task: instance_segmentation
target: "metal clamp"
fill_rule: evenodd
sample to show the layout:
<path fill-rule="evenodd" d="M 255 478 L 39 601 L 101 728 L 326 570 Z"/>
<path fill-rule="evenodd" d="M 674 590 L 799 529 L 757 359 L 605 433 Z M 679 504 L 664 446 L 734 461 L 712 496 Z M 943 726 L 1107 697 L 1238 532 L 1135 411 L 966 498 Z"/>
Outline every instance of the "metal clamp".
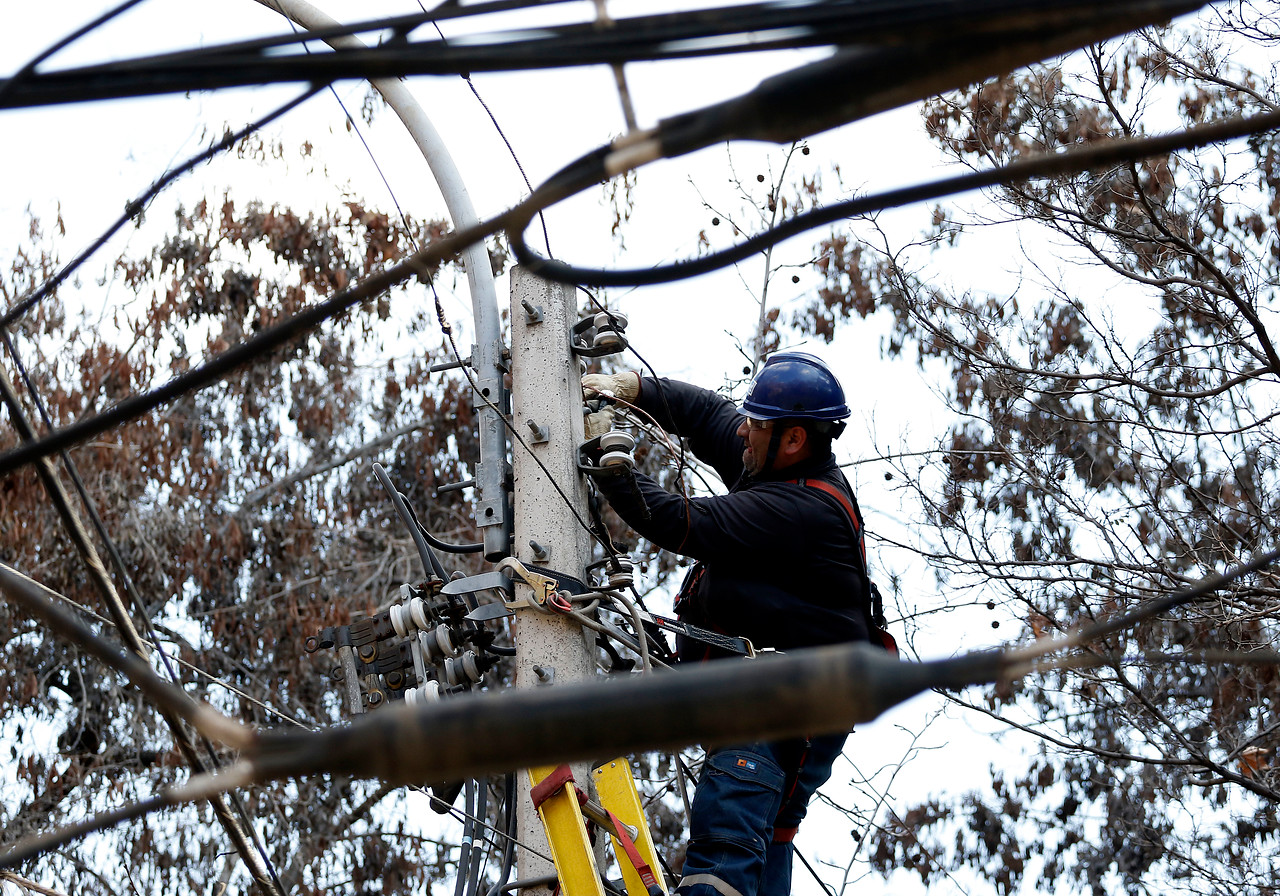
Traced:
<path fill-rule="evenodd" d="M 497 565 L 497 571 L 508 575 L 512 580 L 521 582 L 529 587 L 532 593 L 527 597 L 506 600 L 506 608 L 513 609 L 529 606 L 545 612 L 568 613 L 572 608 L 568 594 L 559 592 L 558 582 L 550 576 L 528 570 L 520 561 L 512 557 L 505 557 Z"/>

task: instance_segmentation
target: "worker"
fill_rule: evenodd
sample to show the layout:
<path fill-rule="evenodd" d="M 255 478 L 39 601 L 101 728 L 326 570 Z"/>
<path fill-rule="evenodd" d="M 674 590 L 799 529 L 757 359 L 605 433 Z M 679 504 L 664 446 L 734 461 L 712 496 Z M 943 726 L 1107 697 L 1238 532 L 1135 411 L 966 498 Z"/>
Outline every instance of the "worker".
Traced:
<path fill-rule="evenodd" d="M 584 395 L 638 408 L 668 431 L 686 438 L 693 453 L 713 468 L 729 489 L 727 494 L 689 498 L 666 491 L 649 476 L 631 472 L 597 477 L 598 486 L 622 520 L 657 546 L 695 559 L 676 599 L 676 612 L 687 622 L 782 651 L 825 644 L 872 640 L 870 597 L 859 514 L 853 492 L 832 454 L 832 441 L 840 435 L 850 414 L 841 385 L 826 365 L 812 354 L 791 351 L 772 354 L 760 369 L 739 406 L 717 393 L 677 381 L 644 377 L 632 371 L 584 376 Z M 847 735 L 843 733 L 713 750 L 706 759 L 691 808 L 689 844 L 677 893 L 690 896 L 787 896 L 791 885 L 792 840 L 814 792 L 827 780 Z M 682 638 L 677 645 L 681 662 L 716 659 L 724 655 L 702 643 Z M 608 406 L 588 419 L 588 432 L 601 429 L 611 416 Z"/>

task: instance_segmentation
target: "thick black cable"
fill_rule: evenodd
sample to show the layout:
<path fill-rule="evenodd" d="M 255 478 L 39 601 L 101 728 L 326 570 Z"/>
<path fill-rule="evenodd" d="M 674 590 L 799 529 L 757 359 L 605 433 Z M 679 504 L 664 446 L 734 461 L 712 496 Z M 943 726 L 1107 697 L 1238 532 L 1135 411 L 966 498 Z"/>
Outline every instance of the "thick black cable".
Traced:
<path fill-rule="evenodd" d="M 257 357 L 287 343 L 321 323 L 344 312 L 458 252 L 466 246 L 505 227 L 517 258 L 539 276 L 556 281 L 602 285 L 647 285 L 710 272 L 809 229 L 847 217 L 995 185 L 1064 174 L 1106 164 L 1207 145 L 1280 127 L 1280 113 L 1273 112 L 1228 120 L 1156 137 L 1125 139 L 1024 159 L 1002 166 L 845 201 L 800 215 L 733 248 L 706 257 L 657 268 L 616 271 L 578 268 L 537 256 L 521 236 L 535 213 L 596 183 L 607 168 L 612 146 L 601 147 L 571 163 L 539 187 L 529 198 L 503 214 L 454 232 L 362 282 L 267 329 L 154 390 L 123 401 L 107 411 L 54 432 L 37 441 L 0 455 L 0 476 L 26 463 L 101 433 L 118 424 L 148 412 L 182 394 L 206 387 Z"/>
<path fill-rule="evenodd" d="M 496 883 L 487 891 L 486 896 L 500 896 L 509 881 L 513 863 L 517 831 L 518 814 L 515 805 L 516 793 L 514 773 L 508 772 L 504 778 L 504 789 L 503 810 L 506 814 L 505 837 L 502 862 Z"/>
<path fill-rule="evenodd" d="M 502 216 L 445 237 L 395 265 L 371 276 L 362 282 L 259 332 L 254 336 L 150 391 L 122 401 L 106 411 L 55 431 L 34 442 L 0 455 L 0 476 L 23 464 L 80 442 L 148 412 L 187 393 L 208 387 L 228 374 L 267 353 L 290 343 L 320 324 L 376 296 L 423 270 L 429 265 L 446 259 L 472 242 L 499 228 L 503 220 Z"/>
<path fill-rule="evenodd" d="M 963 174 L 850 199 L 804 213 L 735 246 L 698 258 L 655 267 L 616 270 L 578 267 L 539 256 L 527 244 L 520 229 L 510 229 L 507 235 L 516 259 L 540 277 L 557 282 L 596 286 L 646 286 L 694 277 L 717 270 L 809 230 L 850 217 L 1018 181 L 1059 176 L 1111 164 L 1200 147 L 1269 131 L 1280 127 L 1280 111 L 1251 116 L 1243 116 L 1153 137 L 1110 140 L 1062 152 L 1033 156 L 990 169 Z"/>
<path fill-rule="evenodd" d="M 18 301 L 0 317 L 0 328 L 9 326 L 33 306 L 47 297 L 124 226 L 143 212 L 150 201 L 176 179 L 221 152 L 231 148 L 242 139 L 260 129 L 303 103 L 322 88 L 314 87 L 264 116 L 234 132 L 230 132 L 209 147 L 163 175 L 138 196 L 126 204 L 125 211 L 112 225 L 53 276 L 34 291 Z"/>
<path fill-rule="evenodd" d="M 713 745 L 769 731 L 781 734 L 820 730 L 816 726 L 867 720 L 925 690 L 1013 680 L 1037 670 L 1027 647 L 1011 650 L 985 650 L 927 664 L 892 661 L 860 644 L 802 652 L 779 660 L 777 669 L 706 667 L 669 680 L 666 676 L 626 684 L 628 699 L 583 685 L 529 691 L 484 710 L 471 701 L 450 701 L 433 711 L 433 726 L 426 727 L 402 713 L 377 713 L 353 726 L 303 734 L 270 732 L 221 738 L 249 753 L 231 779 L 245 784 L 322 773 L 409 780 L 414 775 L 482 773 L 495 768 L 588 756 L 635 747 L 655 747 L 702 738 Z M 1123 615 L 1124 625 L 1134 624 L 1164 610 L 1218 590 L 1246 574 L 1260 571 L 1280 557 L 1279 548 Z M 0 563 L 0 586 L 51 623 L 66 612 L 33 593 L 46 590 Z M 161 694 L 189 702 L 188 696 L 159 679 L 135 654 L 116 654 L 111 668 L 137 667 L 130 681 L 155 681 Z M 669 709 L 667 718 L 685 721 L 669 730 L 636 725 L 637 705 Z M 478 753 L 453 757 L 453 761 L 421 760 L 450 752 L 440 743 L 463 735 L 474 738 Z M 180 800 L 199 799 L 218 791 L 216 778 L 171 789 Z M 24 844 L 0 857 L 0 869 L 35 854 Z M 727 695 L 712 715 L 702 715 L 708 690 Z M 1051 652 L 1072 645 L 1073 639 L 1052 639 L 1046 647 L 1031 645 L 1037 652 Z M 537 719 L 547 736 L 530 739 L 526 719 Z M 743 709 L 748 704 L 772 708 L 763 726 L 758 712 Z M 605 725 L 588 731 L 583 719 L 609 716 Z M 48 849 L 68 838 L 57 833 L 41 839 Z M 831 697 L 842 695 L 838 714 L 833 714 Z M 1232 776 L 1235 784 L 1252 785 L 1246 776 Z M 84 628 L 78 620 L 70 619 L 69 628 Z M 797 705 L 808 714 L 797 717 Z"/>
<path fill-rule="evenodd" d="M 972 2 L 960 13 L 952 0 L 796 0 L 786 3 L 770 2 L 615 19 L 607 29 L 595 21 L 477 34 L 466 40 L 409 42 L 404 36 L 422 24 L 447 18 L 443 12 L 413 15 L 78 67 L 40 75 L 14 88 L 16 95 L 0 107 L 114 98 L 289 81 L 326 83 L 345 78 L 403 77 L 410 75 L 457 75 L 480 71 L 505 71 L 698 57 L 743 52 L 854 44 L 873 46 L 953 37 L 957 17 L 972 23 L 980 14 L 989 19 L 1006 19 L 1027 7 L 1026 0 L 984 0 L 979 11 Z M 379 47 L 335 50 L 308 55 L 281 51 L 282 47 L 376 30 L 398 35 Z M 1062 19 L 1085 16 L 1100 5 L 1092 0 L 1041 0 Z M 1148 0 L 1146 6 L 1166 11 L 1164 17 L 1204 5 L 1194 0 Z"/>
<path fill-rule="evenodd" d="M 454 889 L 454 896 L 466 896 L 467 888 L 466 884 L 469 871 L 473 837 L 475 829 L 475 817 L 476 781 L 472 779 L 467 779 L 464 786 L 464 815 L 463 830 Z"/>
<path fill-rule="evenodd" d="M 374 463 L 372 467 L 376 477 L 392 501 L 394 507 L 402 522 L 409 531 L 418 551 L 425 575 L 429 577 L 433 575 L 444 581 L 448 581 L 449 575 L 431 550 L 422 534 L 425 530 L 417 520 L 404 496 L 394 485 L 382 464 Z"/>
<path fill-rule="evenodd" d="M 372 299 L 413 276 L 430 279 L 432 267 L 447 260 L 475 242 L 519 223 L 524 227 L 536 212 L 599 181 L 609 147 L 596 149 L 565 167 L 519 204 L 505 212 L 450 233 L 357 284 L 264 329 L 248 339 L 154 389 L 122 401 L 111 408 L 0 455 L 0 476 L 32 461 L 99 434 L 115 426 L 149 412 L 182 395 L 208 387 L 226 375 L 265 354 L 290 343 L 322 323 Z M 437 294 L 436 309 L 456 359 L 462 362 Z M 498 415 L 512 429 L 512 425 L 503 414 Z"/>
<path fill-rule="evenodd" d="M 488 851 L 476 848 L 473 841 L 471 865 L 467 877 L 467 886 L 464 896 L 476 896 L 481 876 L 481 864 Z M 477 792 L 475 802 L 475 815 L 483 824 L 486 818 L 488 806 L 488 784 L 486 779 L 476 779 Z M 486 836 L 485 843 L 489 842 Z"/>
<path fill-rule="evenodd" d="M 428 530 L 415 516 L 414 521 L 418 531 L 429 544 L 436 549 L 446 553 L 459 554 L 481 553 L 484 549 L 483 542 L 457 544 L 445 542 Z"/>
<path fill-rule="evenodd" d="M 27 79 L 40 63 L 46 60 L 61 50 L 142 2 L 144 0 L 124 0 L 124 1 L 55 43 L 32 59 L 6 80 L 0 83 L 0 101 L 15 86 Z"/>
<path fill-rule="evenodd" d="M 296 337 L 299 333 L 420 271 L 474 241 L 505 227 L 515 252 L 534 272 L 549 279 L 602 285 L 655 283 L 717 269 L 798 233 L 845 216 L 1015 180 L 1058 174 L 1077 168 L 1208 143 L 1275 127 L 1280 121 L 1280 115 L 1274 113 L 1202 127 L 1159 138 L 1120 141 L 1019 161 L 1003 167 L 851 201 L 801 215 L 734 248 L 696 261 L 640 271 L 607 271 L 577 268 L 535 255 L 522 238 L 533 214 L 605 177 L 662 156 L 644 145 L 640 156 L 633 156 L 634 140 L 624 137 L 621 150 L 612 145 L 597 149 L 562 169 L 522 203 L 507 212 L 448 236 L 366 281 L 263 332 L 150 393 L 130 399 L 101 414 L 0 457 L 0 475 L 33 458 L 97 434 L 115 424 L 147 412 L 178 395 L 208 385 L 239 365 Z M 688 152 L 692 144 L 681 134 L 670 152 Z M 695 123 L 692 127 L 702 141 L 712 139 L 715 132 Z M 695 113 L 678 118 L 682 129 L 697 117 Z"/>

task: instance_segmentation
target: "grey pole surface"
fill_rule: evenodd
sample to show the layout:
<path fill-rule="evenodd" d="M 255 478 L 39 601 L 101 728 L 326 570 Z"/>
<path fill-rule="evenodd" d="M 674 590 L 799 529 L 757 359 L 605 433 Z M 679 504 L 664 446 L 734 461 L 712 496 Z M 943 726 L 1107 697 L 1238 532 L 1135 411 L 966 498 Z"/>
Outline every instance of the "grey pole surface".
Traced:
<path fill-rule="evenodd" d="M 508 553 L 510 523 L 503 484 L 507 450 L 506 433 L 499 415 L 503 408 L 503 348 L 495 282 L 487 250 L 482 240 L 462 250 L 475 319 L 476 344 L 472 348 L 471 365 L 476 372 L 475 404 L 479 431 L 480 455 L 475 477 L 475 517 L 483 533 L 486 557 L 493 560 Z M 400 119 L 422 153 L 435 178 L 456 229 L 463 229 L 480 221 L 452 157 L 424 110 L 402 80 L 395 78 L 380 78 L 369 81 Z M 256 0 L 306 29 L 326 28 L 342 24 L 305 0 Z M 352 35 L 326 40 L 334 48 L 366 48 L 364 43 Z"/>
<path fill-rule="evenodd" d="M 533 563 L 581 578 L 590 540 L 575 514 L 586 519 L 586 489 L 577 467 L 577 449 L 584 437 L 579 365 L 569 346 L 576 308 L 574 288 L 547 282 L 516 266 L 511 272 L 512 394 L 512 424 L 530 449 L 519 447 L 513 452 L 515 557 L 527 566 Z M 551 687 L 595 677 L 594 649 L 581 628 L 562 617 L 527 609 L 519 611 L 516 621 L 516 688 L 521 689 Z M 544 854 L 548 854 L 544 830 L 528 796 L 529 778 L 520 771 L 517 790 L 519 841 Z M 529 849 L 518 850 L 517 873 L 521 880 L 551 873 L 551 865 Z M 588 763 L 572 766 L 576 781 L 585 788 L 591 780 Z M 516 585 L 517 595 L 529 593 L 527 587 Z"/>

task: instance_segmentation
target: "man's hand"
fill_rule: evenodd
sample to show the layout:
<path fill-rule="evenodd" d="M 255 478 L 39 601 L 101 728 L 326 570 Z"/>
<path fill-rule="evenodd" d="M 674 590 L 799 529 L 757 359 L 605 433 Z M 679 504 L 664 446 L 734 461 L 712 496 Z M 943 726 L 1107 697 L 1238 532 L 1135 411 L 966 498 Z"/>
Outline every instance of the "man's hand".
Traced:
<path fill-rule="evenodd" d="M 598 397 L 611 398 L 627 403 L 633 402 L 639 396 L 640 384 L 640 375 L 634 371 L 621 371 L 613 374 L 587 374 L 582 377 L 582 387 L 587 400 Z"/>
<path fill-rule="evenodd" d="M 612 429 L 615 412 L 613 408 L 606 406 L 595 412 L 585 415 L 584 424 L 585 438 L 589 440 L 604 434 Z"/>

